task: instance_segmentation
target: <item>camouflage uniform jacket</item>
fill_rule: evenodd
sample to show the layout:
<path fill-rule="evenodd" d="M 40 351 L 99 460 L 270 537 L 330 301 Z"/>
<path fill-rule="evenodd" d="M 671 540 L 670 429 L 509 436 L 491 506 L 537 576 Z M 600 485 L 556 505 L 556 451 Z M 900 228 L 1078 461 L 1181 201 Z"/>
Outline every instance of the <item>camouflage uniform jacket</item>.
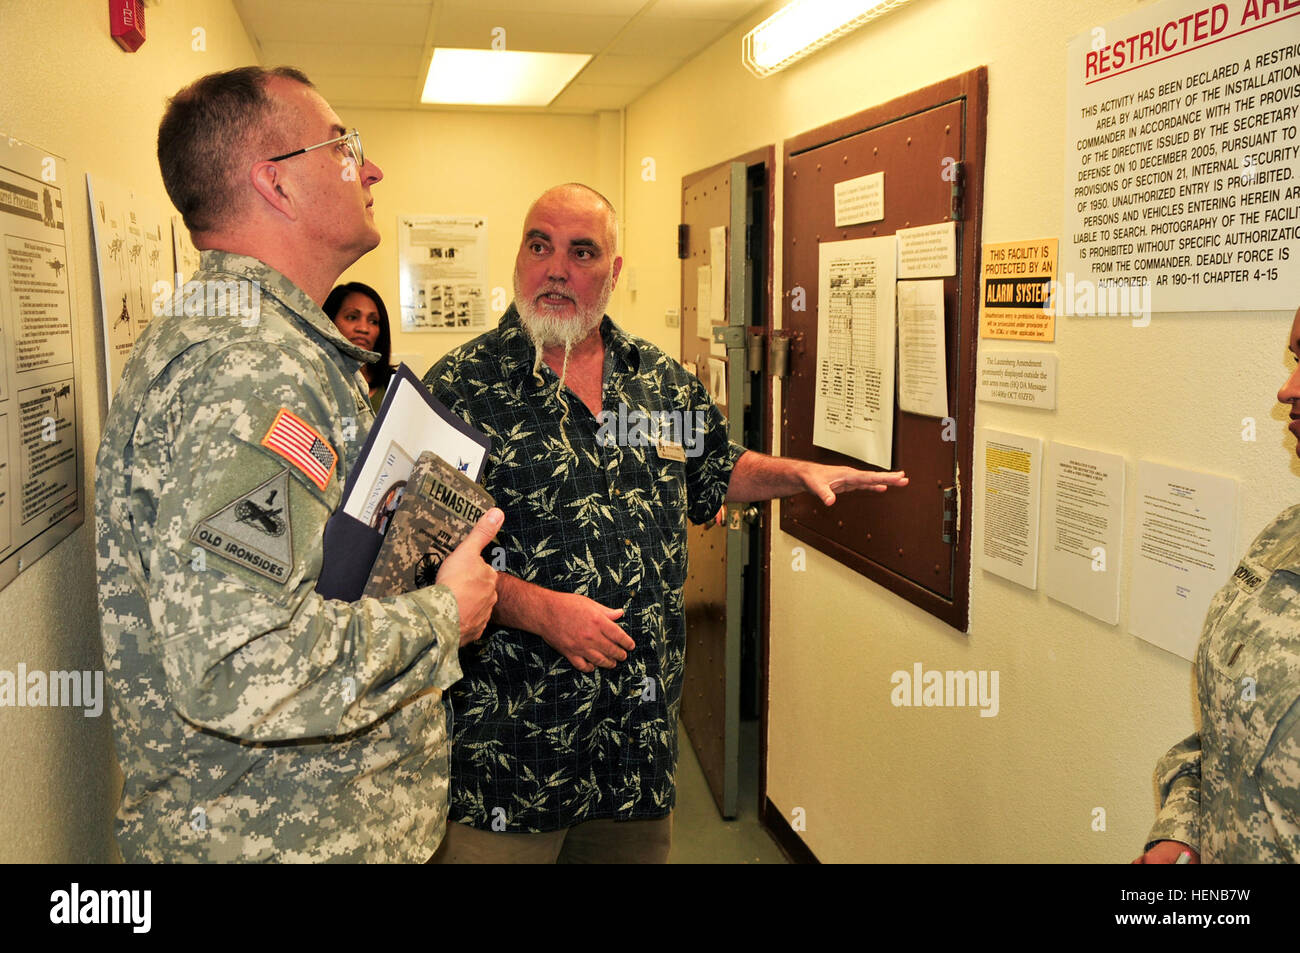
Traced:
<path fill-rule="evenodd" d="M 506 572 L 545 588 L 579 594 L 626 612 L 617 622 L 637 645 L 614 669 L 584 674 L 534 633 L 494 627 L 460 654 L 465 676 L 448 694 L 454 717 L 450 819 L 485 830 L 554 831 L 594 818 L 652 818 L 665 816 L 674 805 L 677 734 L 685 650 L 686 519 L 705 522 L 719 510 L 741 447 L 728 441 L 725 421 L 698 379 L 654 346 L 624 333 L 606 317 L 600 328 L 606 345 L 600 420 L 570 390 L 557 397 L 557 377 L 544 363 L 534 378 L 535 350 L 512 305 L 497 327 L 441 359 L 424 378 L 437 398 L 493 440 L 482 482 L 506 514 L 498 540 Z M 667 424 L 672 417 L 639 415 L 688 411 L 690 428 Z M 647 436 L 656 436 L 683 447 L 657 446 Z"/>
<path fill-rule="evenodd" d="M 1147 843 L 1171 839 L 1194 846 L 1206 863 L 1300 862 L 1300 507 L 1289 508 L 1257 538 L 1231 578 L 1216 595 L 1208 612 L 1196 659 L 1201 730 L 1170 750 L 1159 762 L 1155 773 L 1162 803 Z"/>
<path fill-rule="evenodd" d="M 373 418 L 357 368 L 374 356 L 346 341 L 319 308 L 292 282 L 253 258 L 205 250 L 196 280 L 209 288 L 243 281 L 261 294 L 253 313 L 227 315 L 226 300 L 186 308 L 192 316 L 155 318 L 132 352 L 106 422 L 96 464 L 97 569 L 104 650 L 124 786 L 117 820 L 118 842 L 127 861 L 424 861 L 436 848 L 445 826 L 448 741 L 442 690 L 458 678 L 458 616 L 454 595 L 444 587 L 350 604 L 324 599 L 313 590 L 322 562 L 322 527 L 340 501 L 343 476 L 353 464 Z"/>

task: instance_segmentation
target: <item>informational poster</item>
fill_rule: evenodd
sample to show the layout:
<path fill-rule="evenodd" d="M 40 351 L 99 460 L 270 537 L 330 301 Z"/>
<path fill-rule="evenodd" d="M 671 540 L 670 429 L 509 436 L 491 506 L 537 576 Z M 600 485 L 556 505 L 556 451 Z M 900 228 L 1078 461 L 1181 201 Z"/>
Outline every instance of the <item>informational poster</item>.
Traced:
<path fill-rule="evenodd" d="M 940 278 L 921 281 L 900 281 L 897 285 L 898 329 L 898 400 L 901 411 L 941 418 L 948 417 L 945 320 L 943 282 Z"/>
<path fill-rule="evenodd" d="M 98 278 L 100 313 L 104 333 L 106 366 L 106 396 L 110 403 L 132 349 L 156 312 L 175 306 L 174 242 L 170 224 L 156 205 L 120 184 L 86 173 Z"/>
<path fill-rule="evenodd" d="M 884 220 L 884 172 L 878 172 L 835 183 L 834 192 L 835 226 L 839 227 Z"/>
<path fill-rule="evenodd" d="M 819 244 L 818 344 L 814 414 L 813 443 L 889 470 L 892 466 L 892 435 L 895 383 L 895 278 L 897 253 L 894 235 Z"/>
<path fill-rule="evenodd" d="M 1143 461 L 1138 465 L 1138 535 L 1131 587 L 1132 599 L 1129 626 L 1132 633 L 1172 653 L 1189 660 L 1193 659 L 1206 612 L 1215 593 L 1228 579 L 1236 563 L 1238 485 L 1234 479 Z"/>
<path fill-rule="evenodd" d="M 1110 624 L 1118 623 L 1121 555 L 1122 551 L 1125 468 L 1123 457 L 1051 441 L 1046 472 L 1048 491 L 1044 570 L 1044 588 L 1048 595 Z"/>
<path fill-rule="evenodd" d="M 1040 409 L 1055 409 L 1057 397 L 1058 355 L 1024 350 L 992 351 L 980 350 L 976 393 L 977 399 Z"/>
<path fill-rule="evenodd" d="M 1051 239 L 985 244 L 983 248 L 981 327 L 981 337 L 1052 342 L 1054 338 L 1055 319 L 1052 307 L 1052 291 L 1056 273 L 1058 241 Z"/>
<path fill-rule="evenodd" d="M 955 276 L 956 272 L 956 221 L 948 221 L 932 225 L 898 229 L 896 233 L 899 259 L 897 276 L 899 280 Z"/>
<path fill-rule="evenodd" d="M 0 233 L 3 237 L 4 262 L 0 272 L 0 588 L 8 583 L 82 523 L 84 504 L 80 494 L 81 465 L 76 314 L 80 313 L 72 248 L 66 232 L 67 171 L 63 159 L 0 132 Z"/>
<path fill-rule="evenodd" d="M 399 273 L 402 331 L 428 331 L 478 332 L 487 329 L 487 222 L 483 217 L 422 215 L 398 217 Z"/>
<path fill-rule="evenodd" d="M 1064 276 L 1074 288 L 1057 302 L 1056 315 L 1105 315 L 1181 311 L 1293 309 L 1300 274 L 1300 11 L 1295 4 L 1257 0 L 1164 0 L 1076 36 L 1068 48 Z"/>
<path fill-rule="evenodd" d="M 984 429 L 983 454 L 985 489 L 982 567 L 1030 589 L 1036 589 L 1039 545 L 1039 523 L 1042 467 L 1042 439 L 1038 438 Z"/>

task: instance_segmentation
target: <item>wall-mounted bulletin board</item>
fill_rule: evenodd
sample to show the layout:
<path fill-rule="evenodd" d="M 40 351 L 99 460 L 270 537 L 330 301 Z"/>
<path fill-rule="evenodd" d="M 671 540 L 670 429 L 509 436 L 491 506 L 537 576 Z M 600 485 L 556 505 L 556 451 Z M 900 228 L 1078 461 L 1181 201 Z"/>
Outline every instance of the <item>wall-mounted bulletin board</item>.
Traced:
<path fill-rule="evenodd" d="M 781 528 L 965 632 L 968 624 L 972 454 L 983 180 L 987 103 L 987 70 L 981 67 L 787 140 L 784 169 L 784 329 L 792 335 L 788 377 L 783 386 L 783 454 L 824 463 L 906 470 L 911 482 L 906 489 L 844 495 L 829 509 L 806 493 L 782 503 Z"/>

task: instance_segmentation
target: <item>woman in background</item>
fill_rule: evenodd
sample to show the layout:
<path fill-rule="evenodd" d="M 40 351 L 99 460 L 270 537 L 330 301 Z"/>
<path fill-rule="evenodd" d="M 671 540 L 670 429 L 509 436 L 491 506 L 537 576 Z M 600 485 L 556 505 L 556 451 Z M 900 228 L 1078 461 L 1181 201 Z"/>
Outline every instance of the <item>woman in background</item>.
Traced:
<path fill-rule="evenodd" d="M 1201 730 L 1172 748 L 1155 768 L 1161 803 L 1144 852 L 1134 863 L 1300 863 L 1300 504 L 1284 510 L 1255 540 L 1233 575 L 1214 598 L 1207 613 L 1195 663 Z M 1277 397 L 1288 409 L 1288 430 L 1300 439 L 1300 319 L 1298 309 L 1288 340 L 1293 370 Z"/>
<path fill-rule="evenodd" d="M 364 364 L 361 371 L 369 386 L 369 394 L 373 408 L 378 410 L 393 373 L 391 362 L 391 337 L 387 311 L 380 295 L 372 288 L 359 282 L 349 282 L 335 287 L 329 294 L 321 308 L 332 319 L 341 333 L 354 344 L 381 355 L 381 360 L 375 364 Z"/>

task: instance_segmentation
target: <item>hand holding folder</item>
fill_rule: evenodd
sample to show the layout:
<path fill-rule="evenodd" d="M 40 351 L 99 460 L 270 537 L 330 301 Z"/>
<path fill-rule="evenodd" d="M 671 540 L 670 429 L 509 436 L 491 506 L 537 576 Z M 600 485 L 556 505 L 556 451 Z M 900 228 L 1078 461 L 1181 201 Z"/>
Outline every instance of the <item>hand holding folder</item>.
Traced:
<path fill-rule="evenodd" d="M 322 567 L 316 589 L 324 597 L 353 602 L 364 594 L 368 578 L 417 461 L 424 451 L 431 451 L 471 484 L 480 477 L 492 441 L 484 434 L 467 425 L 436 400 L 404 364 L 397 369 L 357 462 L 348 476 L 340 508 L 330 518 L 324 530 Z"/>

